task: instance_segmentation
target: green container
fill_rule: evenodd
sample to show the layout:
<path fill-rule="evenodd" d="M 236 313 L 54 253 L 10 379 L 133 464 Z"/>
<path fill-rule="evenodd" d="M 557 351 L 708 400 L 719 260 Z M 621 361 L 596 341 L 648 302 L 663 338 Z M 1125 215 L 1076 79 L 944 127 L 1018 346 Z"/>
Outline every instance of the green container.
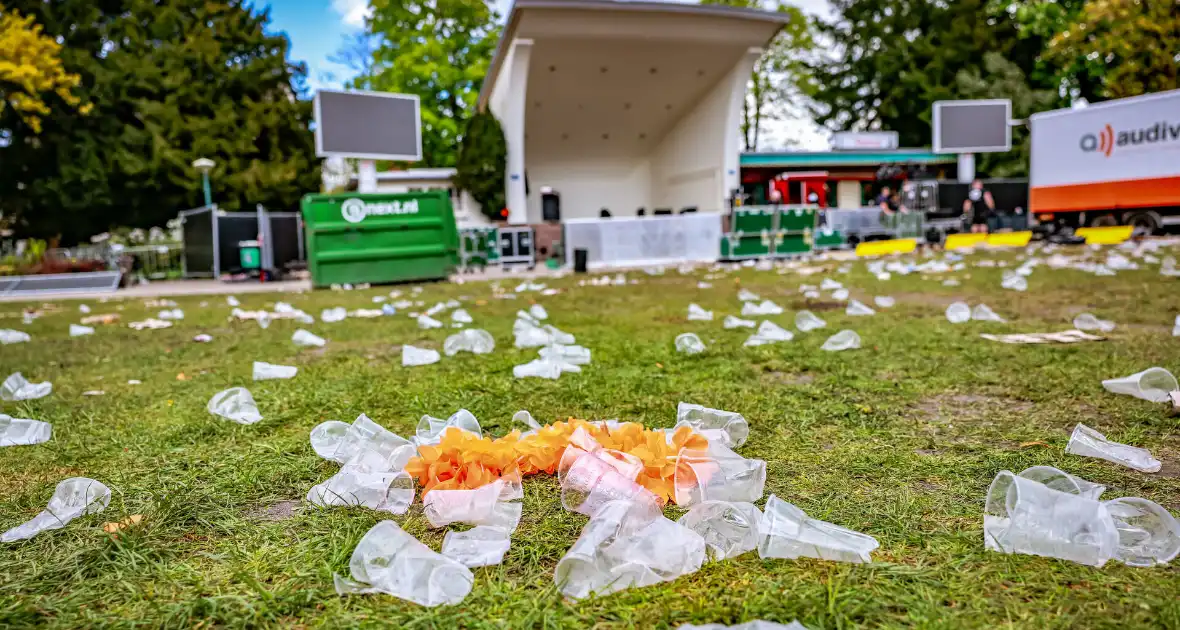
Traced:
<path fill-rule="evenodd" d="M 238 241 L 240 264 L 241 268 L 247 270 L 256 270 L 261 268 L 261 247 L 259 241 Z"/>
<path fill-rule="evenodd" d="M 773 239 L 769 232 L 765 234 L 744 234 L 740 236 L 736 233 L 729 233 L 722 236 L 720 243 L 721 259 L 732 259 L 761 258 L 770 256 L 773 245 Z"/>
<path fill-rule="evenodd" d="M 499 255 L 498 245 L 499 241 L 497 228 L 493 227 L 486 228 L 465 228 L 460 231 L 460 248 L 459 259 L 460 265 L 466 268 L 477 267 L 484 267 L 498 259 Z"/>
<path fill-rule="evenodd" d="M 305 196 L 302 201 L 302 212 L 306 226 L 308 262 L 314 286 L 321 287 L 334 284 L 383 283 L 448 278 L 458 263 L 459 238 L 449 197 L 445 190 L 389 194 L 315 194 Z"/>
<path fill-rule="evenodd" d="M 799 232 L 781 232 L 776 239 L 773 252 L 776 257 L 792 256 L 810 253 L 813 249 L 812 244 L 812 238 L 813 234 L 810 228 Z"/>
<path fill-rule="evenodd" d="M 814 230 L 816 222 L 816 213 L 814 208 L 806 207 L 788 207 L 780 210 L 778 220 L 779 220 L 778 227 L 779 231 L 796 232 L 801 232 L 805 230 Z"/>
<path fill-rule="evenodd" d="M 825 228 L 821 228 L 813 233 L 815 249 L 822 249 L 841 248 L 845 246 L 845 240 L 842 234 L 837 230 L 832 230 Z"/>
<path fill-rule="evenodd" d="M 776 211 L 769 208 L 759 208 L 755 209 L 738 209 L 734 211 L 731 231 L 746 234 L 758 234 L 764 231 L 772 231 L 776 230 L 775 219 Z"/>

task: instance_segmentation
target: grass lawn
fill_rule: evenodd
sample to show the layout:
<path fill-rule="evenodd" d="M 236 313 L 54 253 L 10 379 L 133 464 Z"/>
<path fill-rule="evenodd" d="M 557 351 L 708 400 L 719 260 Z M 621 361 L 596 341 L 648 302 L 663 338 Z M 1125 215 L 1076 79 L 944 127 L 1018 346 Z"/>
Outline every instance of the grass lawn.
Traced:
<path fill-rule="evenodd" d="M 187 318 L 170 329 L 134 332 L 125 323 L 156 314 L 139 301 L 89 303 L 95 313 L 120 313 L 123 322 L 71 339 L 66 328 L 81 317 L 72 301 L 22 327 L 17 304 L 0 305 L 0 326 L 29 331 L 33 342 L 0 347 L 0 378 L 14 371 L 55 386 L 50 397 L 0 405 L 0 413 L 52 422 L 54 438 L 41 446 L 0 448 L 0 531 L 42 511 L 58 481 L 71 476 L 95 477 L 114 490 L 108 510 L 23 542 L 0 545 L 0 627 L 663 628 L 689 623 L 798 619 L 812 629 L 864 627 L 982 628 L 1180 628 L 1180 565 L 1143 569 L 1111 562 L 1101 569 L 1040 557 L 985 552 L 981 520 L 985 491 L 997 472 L 1048 464 L 1108 486 L 1105 497 L 1144 496 L 1180 514 L 1180 422 L 1157 405 L 1104 392 L 1099 381 L 1159 365 L 1180 373 L 1180 338 L 1171 337 L 1172 321 L 1180 311 L 1180 279 L 1160 276 L 1154 267 L 1107 277 L 1037 266 L 1026 294 L 1000 289 L 1001 269 L 968 267 L 956 288 L 917 274 L 878 281 L 859 262 L 844 276 L 828 261 L 826 273 L 806 277 L 745 269 L 713 279 L 713 289 L 696 288 L 708 272 L 628 275 L 637 285 L 580 288 L 576 277 L 547 281 L 563 293 L 493 300 L 489 283 L 423 284 L 425 304 L 462 296 L 475 324 L 496 336 L 496 352 L 482 356 L 466 354 L 426 367 L 402 368 L 400 343 L 440 348 L 450 329 L 422 331 L 404 315 L 306 326 L 330 341 L 324 349 L 297 348 L 289 341 L 295 322 L 228 322 L 229 307 L 218 297 L 178 298 Z M 673 582 L 570 603 L 553 587 L 553 567 L 578 536 L 587 518 L 563 510 L 554 478 L 526 477 L 523 518 L 502 566 L 475 569 L 475 588 L 461 605 L 426 609 L 386 595 L 337 597 L 332 573 L 344 573 L 357 540 L 386 514 L 355 508 L 318 509 L 302 503 L 307 490 L 340 468 L 313 453 L 307 433 L 324 419 L 352 420 L 362 412 L 400 435 L 410 436 L 423 413 L 444 417 L 463 407 L 473 412 L 489 435 L 503 435 L 515 410 L 529 409 L 538 420 L 618 418 L 668 428 L 680 400 L 741 412 L 751 423 L 749 442 L 738 452 L 769 462 L 766 489 L 818 518 L 875 536 L 882 545 L 868 565 L 760 559 L 756 553 L 711 565 Z M 512 348 L 513 314 L 534 299 L 548 308 L 551 322 L 592 350 L 594 363 L 557 381 L 513 379 L 512 367 L 536 357 L 536 351 Z M 792 329 L 794 312 L 807 307 L 827 320 L 828 327 L 773 346 L 741 347 L 750 330 L 723 330 L 720 319 L 739 312 L 739 286 L 784 305 L 786 314 L 768 318 Z M 1154 475 L 1063 453 L 1071 428 L 1082 421 L 1116 440 L 1148 448 L 1165 466 Z M 1046 332 L 1070 329 L 1072 317 L 1085 310 L 1119 324 L 1108 341 L 1067 345 L 1006 345 L 979 339 L 980 332 Z M 806 304 L 797 287 L 824 277 L 841 280 L 863 301 L 890 294 L 898 303 L 870 317 L 848 317 L 835 301 Z M 317 316 L 325 307 L 372 308 L 371 298 L 402 286 L 347 292 L 241 296 L 244 308 L 261 308 L 280 298 Z M 265 420 L 243 427 L 210 415 L 204 408 L 212 394 L 236 384 L 251 389 Z M 1011 323 L 949 324 L 942 311 L 952 301 L 985 302 Z M 437 551 L 445 531 L 429 529 L 419 502 L 395 521 Z M 294 380 L 250 382 L 253 360 L 300 366 Z M 846 327 L 860 332 L 863 348 L 837 354 L 818 350 L 827 336 Z M 686 330 L 699 333 L 709 350 L 694 357 L 674 353 L 673 338 Z M 142 526 L 116 538 L 103 533 L 102 524 L 144 514 Z M 716 312 L 714 322 L 685 322 L 690 301 Z M 215 337 L 209 345 L 190 342 L 198 332 Z"/>

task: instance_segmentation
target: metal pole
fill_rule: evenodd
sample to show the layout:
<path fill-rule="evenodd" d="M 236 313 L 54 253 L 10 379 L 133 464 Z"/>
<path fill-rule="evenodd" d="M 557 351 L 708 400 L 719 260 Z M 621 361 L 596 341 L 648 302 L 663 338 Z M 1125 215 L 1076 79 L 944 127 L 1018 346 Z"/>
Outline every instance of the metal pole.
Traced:
<path fill-rule="evenodd" d="M 211 188 L 209 174 L 207 170 L 202 170 L 202 181 L 205 205 L 210 206 L 212 205 L 211 194 Z"/>
<path fill-rule="evenodd" d="M 214 279 L 220 279 L 220 274 L 221 270 L 220 263 L 220 243 L 218 213 L 218 208 L 214 205 L 210 205 L 213 243 L 213 269 Z"/>

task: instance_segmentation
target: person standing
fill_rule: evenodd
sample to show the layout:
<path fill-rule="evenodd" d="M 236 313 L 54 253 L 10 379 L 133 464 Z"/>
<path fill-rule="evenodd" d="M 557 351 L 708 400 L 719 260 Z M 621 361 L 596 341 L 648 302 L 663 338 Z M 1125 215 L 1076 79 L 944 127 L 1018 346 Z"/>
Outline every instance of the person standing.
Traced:
<path fill-rule="evenodd" d="M 967 196 L 963 204 L 963 213 L 971 216 L 971 233 L 989 233 L 988 225 L 990 218 L 995 214 L 995 203 L 991 192 L 985 189 L 983 182 L 979 179 L 975 179 L 972 183 Z"/>

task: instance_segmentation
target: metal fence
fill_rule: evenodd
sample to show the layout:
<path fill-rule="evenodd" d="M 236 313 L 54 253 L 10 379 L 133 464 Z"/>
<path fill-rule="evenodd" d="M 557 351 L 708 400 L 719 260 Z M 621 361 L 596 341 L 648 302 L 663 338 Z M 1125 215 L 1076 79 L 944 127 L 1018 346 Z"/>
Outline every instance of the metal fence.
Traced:
<path fill-rule="evenodd" d="M 265 268 L 279 270 L 298 265 L 306 261 L 302 215 L 297 212 L 269 212 L 260 206 L 255 213 L 223 211 L 214 205 L 180 212 L 183 240 L 183 268 L 185 277 L 219 277 L 223 274 L 240 271 L 240 242 L 263 238 L 262 262 Z"/>

